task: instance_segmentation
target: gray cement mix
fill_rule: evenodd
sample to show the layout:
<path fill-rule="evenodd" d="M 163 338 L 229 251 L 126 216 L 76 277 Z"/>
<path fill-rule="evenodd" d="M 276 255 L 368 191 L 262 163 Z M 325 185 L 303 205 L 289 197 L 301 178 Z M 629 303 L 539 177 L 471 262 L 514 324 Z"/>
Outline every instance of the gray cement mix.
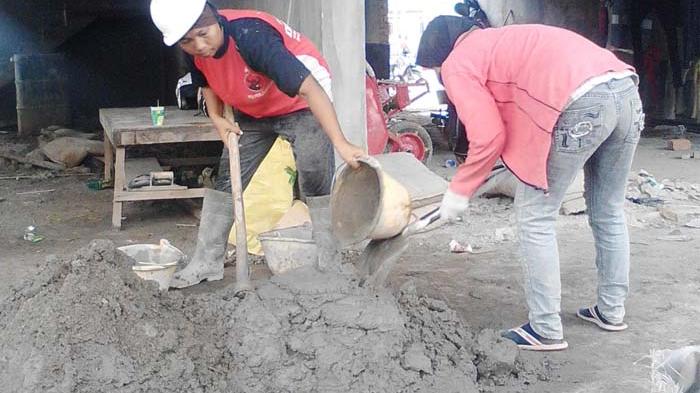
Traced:
<path fill-rule="evenodd" d="M 397 297 L 388 291 L 379 293 L 360 287 L 352 273 L 326 273 L 302 269 L 258 283 L 257 291 L 242 298 L 234 296 L 233 287 L 197 295 L 181 291 L 159 292 L 155 284 L 140 280 L 130 270 L 130 262 L 108 241 L 96 240 L 66 261 L 51 259 L 42 270 L 16 287 L 12 295 L 0 303 L 0 390 L 7 392 L 81 393 L 86 392 L 201 392 L 459 392 L 510 391 L 519 391 L 534 378 L 548 379 L 546 368 L 525 369 L 514 346 L 502 341 L 494 331 L 471 332 L 444 302 L 419 296 L 410 283 L 403 286 Z"/>

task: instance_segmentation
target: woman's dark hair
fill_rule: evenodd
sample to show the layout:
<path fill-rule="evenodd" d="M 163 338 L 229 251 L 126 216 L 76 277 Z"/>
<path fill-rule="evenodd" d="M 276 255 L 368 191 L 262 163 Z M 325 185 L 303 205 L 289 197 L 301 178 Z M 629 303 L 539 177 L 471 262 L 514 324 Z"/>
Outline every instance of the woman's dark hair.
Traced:
<path fill-rule="evenodd" d="M 449 55 L 453 48 L 458 38 L 464 33 L 470 30 L 475 25 L 473 21 L 461 16 L 442 15 L 435 18 L 428 24 L 421 38 L 416 59 L 416 64 L 421 66 L 430 68 L 435 67 L 440 67 Z"/>

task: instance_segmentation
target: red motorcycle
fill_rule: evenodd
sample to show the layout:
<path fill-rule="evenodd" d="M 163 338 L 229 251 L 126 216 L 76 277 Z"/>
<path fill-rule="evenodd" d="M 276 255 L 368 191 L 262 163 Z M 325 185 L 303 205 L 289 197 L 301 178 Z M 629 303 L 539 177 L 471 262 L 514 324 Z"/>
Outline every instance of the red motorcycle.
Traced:
<path fill-rule="evenodd" d="M 378 80 L 368 64 L 366 75 L 367 136 L 369 154 L 374 155 L 393 152 L 409 152 L 422 162 L 427 163 L 433 155 L 433 145 L 430 135 L 424 127 L 414 122 L 401 119 L 399 115 L 407 106 L 429 93 L 430 89 L 426 80 L 422 79 L 412 82 L 389 80 Z M 410 88 L 420 87 L 422 91 L 415 96 L 411 96 Z"/>

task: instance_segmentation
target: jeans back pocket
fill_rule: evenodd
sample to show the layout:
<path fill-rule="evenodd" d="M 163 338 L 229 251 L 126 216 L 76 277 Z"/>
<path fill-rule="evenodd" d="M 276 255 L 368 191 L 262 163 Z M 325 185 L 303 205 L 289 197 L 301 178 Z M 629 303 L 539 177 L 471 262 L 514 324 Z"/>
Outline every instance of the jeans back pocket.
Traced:
<path fill-rule="evenodd" d="M 629 100 L 630 106 L 631 124 L 630 129 L 625 137 L 625 143 L 638 144 L 641 134 L 645 127 L 645 114 L 643 111 L 643 105 L 637 93 Z"/>
<path fill-rule="evenodd" d="M 603 106 L 601 104 L 581 109 L 571 109 L 567 110 L 561 115 L 554 128 L 554 140 L 556 151 L 574 153 L 584 151 L 590 149 L 595 143 L 598 138 L 603 121 Z"/>

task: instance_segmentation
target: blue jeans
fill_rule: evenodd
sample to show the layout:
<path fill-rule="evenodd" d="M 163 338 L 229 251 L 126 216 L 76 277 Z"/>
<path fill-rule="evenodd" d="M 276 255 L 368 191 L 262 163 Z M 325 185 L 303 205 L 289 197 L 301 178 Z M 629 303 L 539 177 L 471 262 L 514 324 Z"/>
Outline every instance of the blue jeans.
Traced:
<path fill-rule="evenodd" d="M 551 148 L 547 168 L 549 187 L 547 192 L 520 183 L 515 198 L 519 238 L 525 279 L 524 284 L 529 312 L 529 320 L 535 332 L 546 338 L 563 339 L 563 330 L 560 317 L 561 290 L 560 269 L 555 224 L 565 193 L 583 167 L 585 176 L 585 198 L 589 222 L 594 235 L 598 276 L 597 306 L 604 317 L 612 323 L 622 322 L 625 314 L 624 304 L 629 289 L 629 236 L 624 212 L 625 194 L 628 175 L 644 121 L 644 116 L 638 90 L 631 77 L 600 84 L 570 105 L 560 117 L 553 131 Z"/>

